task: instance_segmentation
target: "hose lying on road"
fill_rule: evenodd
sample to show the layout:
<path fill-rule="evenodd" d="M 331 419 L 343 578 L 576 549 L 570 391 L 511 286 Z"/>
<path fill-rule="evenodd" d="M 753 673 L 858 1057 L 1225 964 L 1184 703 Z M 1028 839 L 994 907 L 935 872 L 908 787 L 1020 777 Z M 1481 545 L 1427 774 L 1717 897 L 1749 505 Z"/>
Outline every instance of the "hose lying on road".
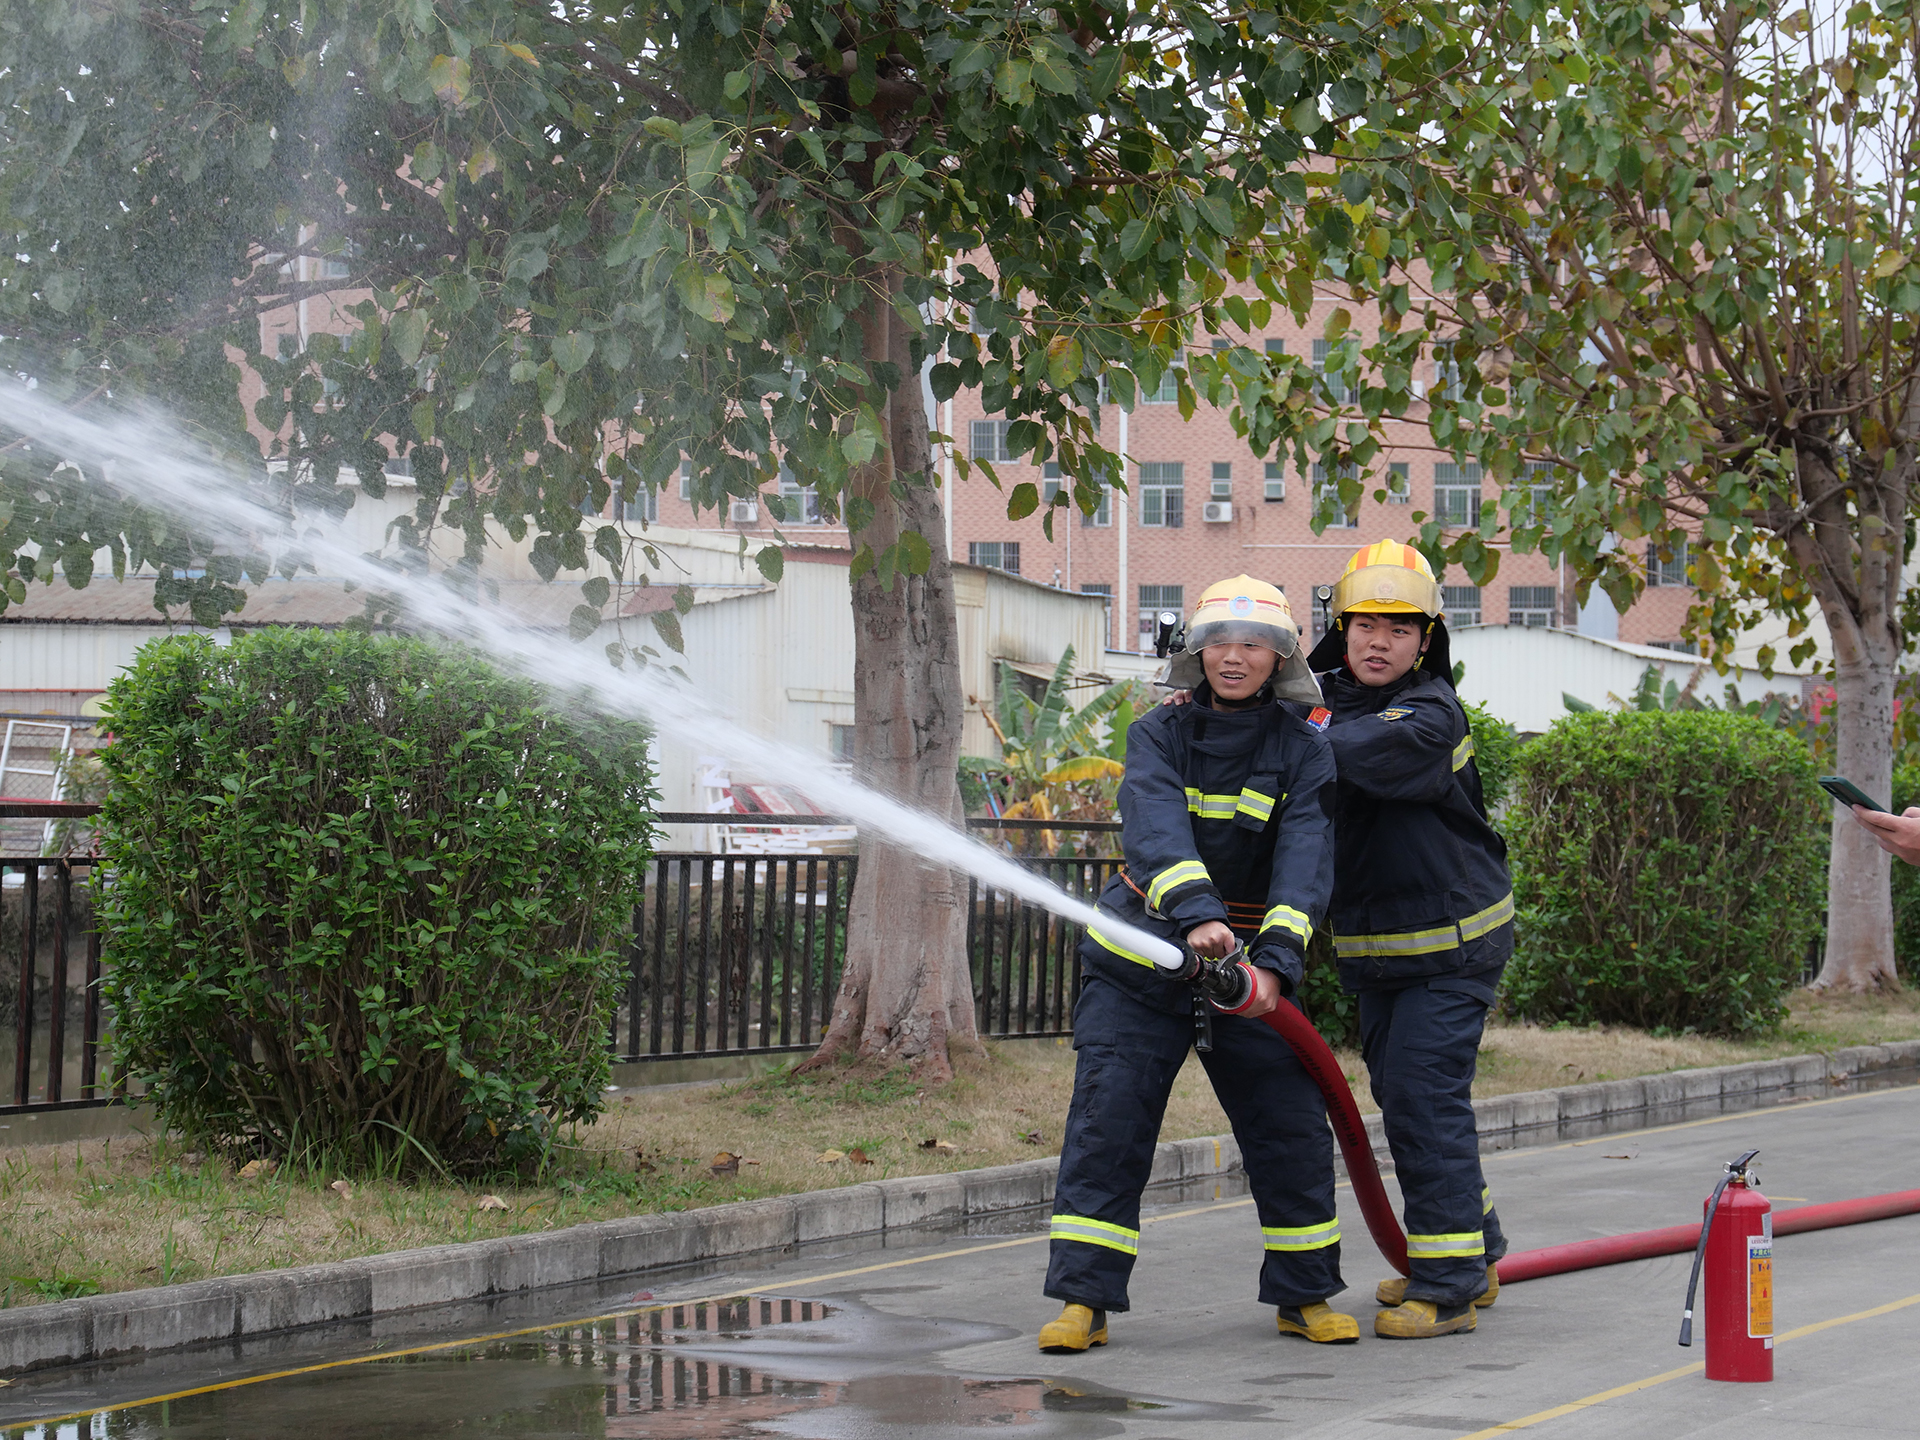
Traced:
<path fill-rule="evenodd" d="M 1330 1120 L 1368 1229 L 1383 1258 L 1403 1276 L 1409 1273 L 1405 1238 L 1380 1176 L 1370 1138 L 1344 1074 L 1330 1048 L 1304 1014 L 1292 1004 L 1282 1003 L 1262 1018 L 1286 1040 L 1327 1101 Z M 1502 1284 L 1693 1250 L 1700 1239 L 1698 1222 L 1508 1254 L 1498 1264 Z M 1773 1235 L 1782 1236 L 1920 1213 L 1920 1189 L 1802 1207 L 1773 1214 Z"/>
<path fill-rule="evenodd" d="M 1691 1252 L 1699 1240 L 1701 1225 L 1697 1222 L 1508 1254 L 1497 1265 L 1501 1285 L 1574 1271 L 1653 1257 Z M 1803 1206 L 1773 1213 L 1773 1233 L 1775 1237 L 1920 1213 L 1920 1190 L 1908 1190 L 1874 1197 Z"/>
<path fill-rule="evenodd" d="M 1306 1016 L 1292 1004 L 1283 1002 L 1261 1017 L 1286 1040 L 1327 1101 L 1330 1120 L 1368 1229 L 1382 1256 L 1403 1276 L 1409 1273 L 1405 1237 L 1383 1185 L 1373 1153 L 1371 1139 L 1336 1057 Z"/>

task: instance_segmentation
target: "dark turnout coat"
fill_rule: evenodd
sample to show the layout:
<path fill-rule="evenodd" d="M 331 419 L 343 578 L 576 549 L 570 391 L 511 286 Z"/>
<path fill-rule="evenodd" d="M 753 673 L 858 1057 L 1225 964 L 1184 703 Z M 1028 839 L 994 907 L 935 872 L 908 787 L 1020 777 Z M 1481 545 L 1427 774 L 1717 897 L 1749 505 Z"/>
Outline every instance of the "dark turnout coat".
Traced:
<path fill-rule="evenodd" d="M 1204 684 L 1189 705 L 1159 707 L 1131 725 L 1119 800 L 1125 869 L 1104 887 L 1101 909 L 1176 944 L 1205 921 L 1224 921 L 1239 935 L 1254 963 L 1279 974 L 1289 994 L 1300 980 L 1307 940 L 1325 914 L 1333 882 L 1332 814 L 1335 766 L 1325 737 L 1288 705 L 1277 702 L 1242 711 L 1215 711 Z M 1082 965 L 1157 1008 L 1184 1014 L 1191 1008 L 1191 988 L 1164 979 L 1147 959 L 1095 930 L 1081 947 Z"/>
<path fill-rule="evenodd" d="M 1390 686 L 1364 686 L 1343 667 L 1321 677 L 1333 721 L 1327 733 L 1338 767 L 1335 878 L 1330 920 L 1343 981 L 1352 990 L 1392 987 L 1444 976 L 1495 976 L 1512 953 L 1513 902 L 1505 842 L 1487 820 L 1468 719 L 1450 684 L 1438 675 L 1417 669 Z"/>

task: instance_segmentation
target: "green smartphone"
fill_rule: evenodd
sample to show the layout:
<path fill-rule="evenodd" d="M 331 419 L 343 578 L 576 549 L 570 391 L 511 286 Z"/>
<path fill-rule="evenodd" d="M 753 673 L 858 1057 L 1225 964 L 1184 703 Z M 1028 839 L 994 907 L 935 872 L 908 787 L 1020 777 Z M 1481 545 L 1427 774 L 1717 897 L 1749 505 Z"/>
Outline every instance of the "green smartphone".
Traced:
<path fill-rule="evenodd" d="M 1887 808 L 1871 799 L 1850 781 L 1840 776 L 1831 775 L 1820 777 L 1817 784 L 1841 804 L 1850 806 L 1857 805 L 1875 811 L 1886 812 Z"/>

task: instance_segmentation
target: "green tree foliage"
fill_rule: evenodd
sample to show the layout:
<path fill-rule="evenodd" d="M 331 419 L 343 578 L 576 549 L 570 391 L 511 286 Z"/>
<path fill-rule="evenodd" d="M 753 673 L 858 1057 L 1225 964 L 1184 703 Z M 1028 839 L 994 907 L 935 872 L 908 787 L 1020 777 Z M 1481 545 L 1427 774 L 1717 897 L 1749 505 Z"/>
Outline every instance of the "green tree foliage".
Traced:
<path fill-rule="evenodd" d="M 165 1123 L 231 1149 L 352 1164 L 428 1162 L 467 1170 L 539 1157 L 560 1122 L 593 1118 L 607 1074 L 605 1038 L 622 979 L 617 950 L 642 884 L 651 834 L 644 731 L 634 725 L 555 712 L 534 687 L 420 642 L 355 634 L 264 630 L 218 648 L 206 637 L 175 637 L 150 644 L 110 690 L 109 784 L 99 834 L 112 879 L 103 902 L 118 1066 L 145 1081 Z"/>
<path fill-rule="evenodd" d="M 1503 546 L 1567 564 L 1582 602 L 1597 584 L 1623 609 L 1643 590 L 1648 564 L 1682 562 L 1697 594 L 1688 629 L 1719 657 L 1768 612 L 1786 617 L 1796 664 L 1813 652 L 1806 621 L 1815 606 L 1832 634 L 1839 766 L 1871 791 L 1887 789 L 1895 666 L 1907 647 L 1898 612 L 1920 411 L 1920 253 L 1912 241 L 1920 183 L 1919 31 L 1905 0 L 1867 0 L 1824 14 L 1738 0 L 1691 6 L 1572 0 L 1542 17 L 1537 47 L 1510 70 L 1505 92 L 1452 135 L 1432 173 L 1435 189 L 1398 215 L 1383 338 L 1364 352 L 1380 379 L 1358 391 L 1370 415 L 1398 409 L 1395 379 L 1422 368 L 1432 377 L 1426 416 L 1436 444 L 1482 469 L 1499 494 L 1464 531 L 1416 514 L 1430 555 L 1461 564 L 1477 584 L 1493 580 Z M 1893 974 L 1885 860 L 1864 835 L 1835 830 L 1829 888 L 1835 923 L 1824 982 L 1859 989 Z"/>
<path fill-rule="evenodd" d="M 289 466 L 269 482 L 316 506 L 347 504 L 344 466 L 375 491 L 388 447 L 411 458 L 420 499 L 399 549 L 450 526 L 477 568 L 491 523 L 529 545 L 542 575 L 642 568 L 644 541 L 580 513 L 658 491 L 687 461 L 700 507 L 762 493 L 783 463 L 852 534 L 857 775 L 935 814 L 955 813 L 960 695 L 954 611 L 919 373 L 940 396 L 976 384 L 1014 455 L 1063 465 L 1059 505 L 1091 511 L 1122 469 L 1087 417 L 1103 382 L 1123 401 L 1159 386 L 1185 346 L 1207 332 L 1258 331 L 1281 306 L 1305 323 L 1324 273 L 1374 283 L 1394 241 L 1384 218 L 1418 194 L 1423 125 L 1494 75 L 1519 18 L 1414 0 L 1385 15 L 1365 0 L 1172 0 L 1144 11 L 1110 0 L 1039 9 L 1007 0 L 957 7 L 898 0 L 695 0 L 670 6 L 512 0 L 0 1 L 0 358 L 67 404 L 104 409 L 155 398 L 227 455 L 259 457 L 250 417 Z M 161 569 L 157 599 L 214 619 L 273 561 L 233 554 L 140 506 L 137 478 L 89 474 L 0 443 L 0 557 L 12 599 L 43 574 L 85 580 L 97 554 Z M 946 1024 L 966 1027 L 959 937 L 910 863 L 874 846 L 863 862 L 843 1000 L 827 1049 L 917 1058 L 944 1074 Z M 1256 450 L 1335 443 L 1307 362 L 1238 344 L 1175 369 L 1180 405 L 1228 404 Z M 262 345 L 261 314 L 340 294 L 352 332 L 285 355 Z M 598 631 L 609 576 L 586 575 L 576 634 Z M 1040 509 L 1033 483 L 1007 489 L 1010 517 Z M 266 389 L 248 418 L 236 399 L 245 367 Z M 771 490 L 762 502 L 784 526 L 800 518 Z M 918 978 L 896 993 L 874 967 Z M 777 579 L 782 548 L 755 557 Z"/>
<path fill-rule="evenodd" d="M 1489 811 L 1495 811 L 1506 800 L 1511 792 L 1521 742 L 1516 727 L 1499 718 L 1483 706 L 1463 702 L 1474 741 L 1474 761 L 1481 781 L 1484 802 Z"/>
<path fill-rule="evenodd" d="M 1514 1014 L 1535 1020 L 1615 1023 L 1660 1030 L 1739 1035 L 1772 1027 L 1784 1012 L 1782 997 L 1796 982 L 1820 921 L 1821 803 L 1812 759 L 1803 743 L 1754 717 L 1703 711 L 1571 715 L 1524 748 L 1506 824 L 1513 844 L 1518 952 L 1506 971 L 1505 1005 Z"/>

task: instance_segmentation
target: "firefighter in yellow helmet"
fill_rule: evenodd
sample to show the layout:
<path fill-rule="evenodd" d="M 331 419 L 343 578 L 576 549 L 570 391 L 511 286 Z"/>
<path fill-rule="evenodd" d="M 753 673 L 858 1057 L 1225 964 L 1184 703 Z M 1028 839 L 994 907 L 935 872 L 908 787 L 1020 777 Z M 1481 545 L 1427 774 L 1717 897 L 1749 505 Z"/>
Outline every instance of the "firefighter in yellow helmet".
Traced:
<path fill-rule="evenodd" d="M 1240 1145 L 1264 1238 L 1258 1299 L 1276 1308 L 1279 1333 L 1322 1343 L 1356 1341 L 1358 1323 L 1325 1303 L 1342 1289 L 1330 1135 L 1323 1100 L 1288 1045 L 1257 1016 L 1293 1000 L 1309 935 L 1322 920 L 1332 883 L 1334 766 L 1325 737 L 1304 719 L 1304 706 L 1319 700 L 1285 596 L 1275 587 L 1242 575 L 1208 588 L 1186 627 L 1184 652 L 1174 655 L 1168 681 L 1193 690 L 1191 705 L 1154 708 L 1131 725 L 1119 798 L 1125 864 L 1100 896 L 1100 911 L 1213 959 L 1224 959 L 1242 945 L 1251 985 L 1239 1011 L 1225 1013 L 1095 924 L 1079 950 L 1083 984 L 1074 1011 L 1076 1077 L 1058 1174 L 1045 1293 L 1066 1306 L 1038 1335 L 1043 1351 L 1079 1351 L 1108 1341 L 1108 1313 L 1129 1309 L 1128 1285 L 1141 1238 L 1139 1211 L 1167 1098 L 1190 1049 L 1195 1047 Z"/>
<path fill-rule="evenodd" d="M 1513 902 L 1504 842 L 1488 821 L 1467 717 L 1455 693 L 1439 586 L 1423 555 L 1388 539 L 1358 550 L 1334 588 L 1328 632 L 1310 656 L 1331 715 L 1327 733 L 1337 761 L 1336 858 L 1331 924 L 1342 984 L 1358 996 L 1363 1052 L 1402 1190 L 1411 1275 L 1379 1285 L 1375 1333 L 1388 1338 L 1420 1338 L 1475 1329 L 1477 1307 L 1493 1304 L 1505 1242 L 1482 1175 L 1470 1093 L 1484 1020 L 1513 945 Z"/>

